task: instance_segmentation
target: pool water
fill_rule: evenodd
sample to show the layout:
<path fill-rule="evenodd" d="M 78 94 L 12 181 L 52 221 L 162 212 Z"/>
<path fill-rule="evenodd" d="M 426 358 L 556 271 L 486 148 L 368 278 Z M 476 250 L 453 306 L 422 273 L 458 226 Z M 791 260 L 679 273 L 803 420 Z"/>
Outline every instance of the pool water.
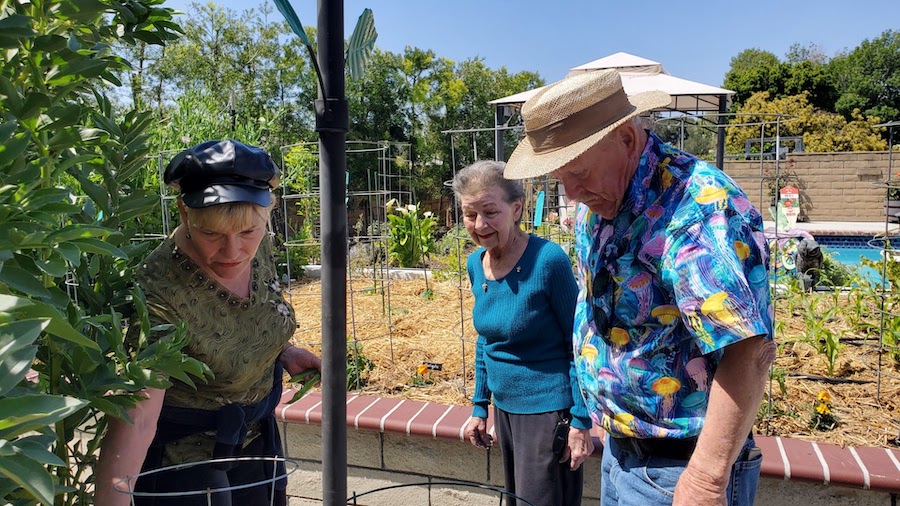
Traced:
<path fill-rule="evenodd" d="M 861 277 L 871 283 L 876 284 L 881 280 L 881 272 L 870 267 L 862 267 L 860 257 L 879 262 L 882 260 L 880 249 L 868 247 L 854 247 L 834 246 L 824 245 L 824 250 L 831 255 L 833 259 L 841 263 L 857 269 Z"/>
<path fill-rule="evenodd" d="M 860 257 L 870 260 L 877 261 L 881 261 L 881 252 L 879 249 L 860 247 L 838 247 L 826 246 L 825 249 L 834 259 L 842 263 L 856 267 L 861 265 Z"/>

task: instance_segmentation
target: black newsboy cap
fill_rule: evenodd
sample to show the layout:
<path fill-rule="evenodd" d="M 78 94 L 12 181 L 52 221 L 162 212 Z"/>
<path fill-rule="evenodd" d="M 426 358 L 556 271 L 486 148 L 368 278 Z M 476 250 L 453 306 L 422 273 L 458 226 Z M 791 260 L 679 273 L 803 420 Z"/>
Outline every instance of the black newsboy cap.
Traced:
<path fill-rule="evenodd" d="M 164 182 L 168 185 L 175 185 L 180 189 L 182 200 L 188 207 L 199 208 L 228 203 L 241 202 L 249 202 L 265 207 L 271 204 L 271 191 L 278 183 L 279 169 L 269 155 L 261 149 L 228 139 L 221 141 L 208 141 L 183 151 L 173 158 L 166 168 L 164 174 Z"/>

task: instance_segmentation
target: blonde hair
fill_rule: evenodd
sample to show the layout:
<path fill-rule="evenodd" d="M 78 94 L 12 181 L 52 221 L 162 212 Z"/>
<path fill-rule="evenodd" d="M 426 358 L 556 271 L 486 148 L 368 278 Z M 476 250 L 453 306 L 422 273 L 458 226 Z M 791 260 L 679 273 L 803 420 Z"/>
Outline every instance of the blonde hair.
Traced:
<path fill-rule="evenodd" d="M 262 221 L 263 224 L 268 224 L 271 211 L 276 203 L 274 197 L 271 204 L 266 207 L 247 202 L 238 202 L 222 204 L 200 208 L 192 208 L 182 204 L 186 215 L 193 226 L 215 231 L 230 230 L 245 230 Z"/>

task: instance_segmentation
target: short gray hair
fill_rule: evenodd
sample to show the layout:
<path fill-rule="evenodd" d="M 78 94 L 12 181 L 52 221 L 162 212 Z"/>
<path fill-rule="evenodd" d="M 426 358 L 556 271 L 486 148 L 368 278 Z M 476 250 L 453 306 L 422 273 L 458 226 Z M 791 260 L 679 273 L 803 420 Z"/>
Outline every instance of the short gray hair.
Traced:
<path fill-rule="evenodd" d="M 512 180 L 504 178 L 503 173 L 506 163 L 500 161 L 480 160 L 459 171 L 453 179 L 452 188 L 457 200 L 464 196 L 472 196 L 479 195 L 495 187 L 499 188 L 504 192 L 506 202 L 511 204 L 525 197 L 524 186 L 521 180 Z"/>

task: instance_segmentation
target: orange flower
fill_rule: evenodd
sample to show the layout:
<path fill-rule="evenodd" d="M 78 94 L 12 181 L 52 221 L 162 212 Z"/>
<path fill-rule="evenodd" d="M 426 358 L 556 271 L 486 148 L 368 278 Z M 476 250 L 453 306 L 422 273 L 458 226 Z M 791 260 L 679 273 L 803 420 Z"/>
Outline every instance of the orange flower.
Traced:
<path fill-rule="evenodd" d="M 420 364 L 416 369 L 416 373 L 421 376 L 425 374 L 428 370 L 427 366 L 424 364 Z"/>
<path fill-rule="evenodd" d="M 831 397 L 828 391 L 822 390 L 817 396 L 817 400 L 821 402 L 826 403 L 831 402 Z"/>
<path fill-rule="evenodd" d="M 831 414 L 831 412 L 826 403 L 821 403 L 816 406 L 816 412 L 817 412 L 822 415 L 826 415 Z"/>

